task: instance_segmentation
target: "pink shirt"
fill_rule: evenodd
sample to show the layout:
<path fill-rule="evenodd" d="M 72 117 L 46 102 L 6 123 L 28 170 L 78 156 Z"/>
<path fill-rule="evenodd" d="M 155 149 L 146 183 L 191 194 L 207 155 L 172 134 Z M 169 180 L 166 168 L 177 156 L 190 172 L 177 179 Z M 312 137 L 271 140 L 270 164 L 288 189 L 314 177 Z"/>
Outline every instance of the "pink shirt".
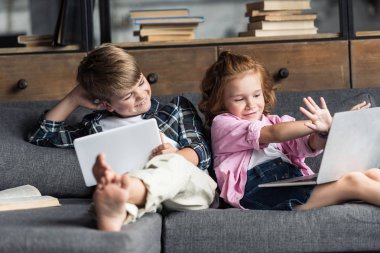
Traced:
<path fill-rule="evenodd" d="M 224 113 L 214 118 L 211 128 L 211 135 L 214 164 L 214 169 L 216 174 L 218 185 L 221 191 L 221 197 L 232 206 L 245 209 L 239 203 L 244 194 L 245 186 L 247 179 L 247 172 L 249 163 L 254 149 L 258 149 L 266 147 L 267 145 L 260 145 L 259 140 L 261 128 L 267 125 L 271 125 L 282 122 L 296 121 L 295 119 L 286 115 L 282 117 L 275 115 L 262 116 L 262 120 L 253 122 L 241 119 L 229 113 Z M 277 143 L 277 148 L 287 156 L 292 163 L 300 169 L 303 175 L 310 175 L 315 173 L 304 163 L 305 157 L 315 156 L 321 153 L 322 151 L 313 152 L 308 144 L 309 135 L 301 138 L 281 143 Z"/>

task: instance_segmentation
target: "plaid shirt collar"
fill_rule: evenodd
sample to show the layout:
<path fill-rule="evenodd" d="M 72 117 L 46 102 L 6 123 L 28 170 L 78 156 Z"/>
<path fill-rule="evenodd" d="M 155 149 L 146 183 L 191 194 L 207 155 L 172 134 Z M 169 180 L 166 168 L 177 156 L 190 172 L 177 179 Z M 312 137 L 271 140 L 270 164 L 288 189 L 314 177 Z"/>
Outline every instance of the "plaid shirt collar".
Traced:
<path fill-rule="evenodd" d="M 141 116 L 144 118 L 149 118 L 151 117 L 158 111 L 159 107 L 159 101 L 156 99 L 152 97 L 151 100 L 151 106 L 149 110 Z"/>

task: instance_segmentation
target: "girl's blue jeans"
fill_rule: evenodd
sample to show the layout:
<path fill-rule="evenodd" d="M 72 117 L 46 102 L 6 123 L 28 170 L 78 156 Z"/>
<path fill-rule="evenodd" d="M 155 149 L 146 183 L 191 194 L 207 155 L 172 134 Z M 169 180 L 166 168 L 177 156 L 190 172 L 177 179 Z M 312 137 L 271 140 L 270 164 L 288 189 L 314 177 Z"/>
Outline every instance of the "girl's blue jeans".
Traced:
<path fill-rule="evenodd" d="M 280 158 L 278 158 L 253 167 L 253 168 L 247 171 L 247 181 L 244 195 L 240 202 L 243 207 L 248 209 L 271 210 L 293 210 L 293 206 L 305 204 L 309 198 L 314 187 L 315 186 L 297 186 L 283 187 L 263 188 L 259 188 L 258 185 L 264 183 L 300 176 L 303 175 L 297 167 L 284 161 Z"/>

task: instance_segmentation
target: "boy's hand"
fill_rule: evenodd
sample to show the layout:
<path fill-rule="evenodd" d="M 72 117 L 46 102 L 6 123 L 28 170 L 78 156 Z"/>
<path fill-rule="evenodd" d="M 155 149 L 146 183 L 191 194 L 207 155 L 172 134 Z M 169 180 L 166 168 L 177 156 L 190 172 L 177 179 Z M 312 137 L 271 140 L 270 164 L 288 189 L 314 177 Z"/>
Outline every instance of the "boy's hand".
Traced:
<path fill-rule="evenodd" d="M 306 108 L 300 107 L 300 111 L 309 119 L 312 121 L 310 122 L 306 122 L 305 125 L 315 131 L 322 132 L 328 132 L 331 126 L 332 122 L 332 118 L 323 97 L 320 98 L 321 107 L 318 106 L 311 97 L 309 97 L 302 99 L 309 110 L 304 109 Z"/>
<path fill-rule="evenodd" d="M 45 119 L 48 120 L 61 122 L 67 119 L 70 114 L 80 106 L 93 110 L 102 109 L 100 104 L 95 104 L 92 99 L 90 95 L 84 90 L 82 86 L 77 85 L 56 105 L 48 111 L 45 115 Z"/>
<path fill-rule="evenodd" d="M 151 154 L 149 158 L 150 159 L 158 155 L 170 153 L 174 153 L 178 150 L 170 144 L 168 143 L 164 143 L 164 140 L 163 133 L 160 133 L 161 142 L 162 144 L 157 147 L 154 149 L 153 149 Z"/>
<path fill-rule="evenodd" d="M 77 85 L 67 96 L 70 100 L 77 104 L 77 106 L 81 106 L 92 110 L 96 110 L 101 109 L 102 104 L 98 103 L 95 103 L 93 99 L 89 93 L 85 90 L 83 88 L 81 85 Z"/>
<path fill-rule="evenodd" d="M 165 143 L 160 145 L 154 149 L 153 150 L 149 158 L 150 159 L 158 155 L 170 153 L 174 153 L 178 150 L 172 146 L 172 145 L 168 143 Z"/>
<path fill-rule="evenodd" d="M 371 103 L 368 102 L 368 103 L 365 101 L 362 102 L 354 106 L 350 109 L 350 111 L 364 109 L 370 108 L 371 107 Z"/>

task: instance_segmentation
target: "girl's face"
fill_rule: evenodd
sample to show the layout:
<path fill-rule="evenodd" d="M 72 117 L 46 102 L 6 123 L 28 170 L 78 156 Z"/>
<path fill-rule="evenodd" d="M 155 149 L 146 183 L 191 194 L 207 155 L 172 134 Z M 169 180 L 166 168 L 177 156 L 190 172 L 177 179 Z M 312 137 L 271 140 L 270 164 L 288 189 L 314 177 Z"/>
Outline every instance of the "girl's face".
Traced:
<path fill-rule="evenodd" d="M 260 75 L 251 71 L 245 72 L 230 80 L 225 88 L 224 95 L 224 105 L 228 112 L 242 119 L 252 121 L 261 119 L 264 110 L 265 104 L 262 88 L 261 82 Z"/>
<path fill-rule="evenodd" d="M 112 96 L 109 103 L 106 102 L 106 109 L 112 112 L 117 113 L 121 117 L 127 117 L 139 115 L 145 113 L 150 109 L 151 105 L 151 89 L 150 85 L 146 79 L 142 74 L 141 77 L 137 84 L 130 89 L 126 89 L 123 96 Z"/>

